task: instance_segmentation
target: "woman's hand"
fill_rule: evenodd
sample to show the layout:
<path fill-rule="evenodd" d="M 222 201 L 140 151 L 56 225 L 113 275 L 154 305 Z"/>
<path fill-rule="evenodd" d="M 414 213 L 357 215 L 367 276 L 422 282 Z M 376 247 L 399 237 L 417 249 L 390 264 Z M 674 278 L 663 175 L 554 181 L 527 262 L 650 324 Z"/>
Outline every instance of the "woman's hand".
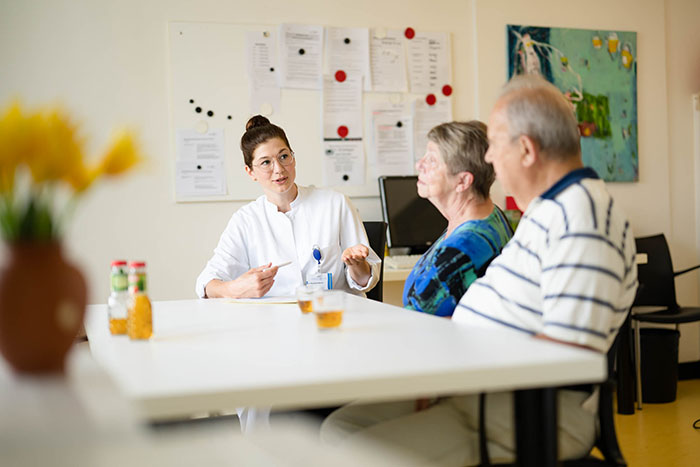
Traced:
<path fill-rule="evenodd" d="M 367 246 L 360 244 L 348 248 L 343 251 L 341 258 L 343 262 L 349 269 L 350 274 L 353 280 L 359 285 L 364 287 L 368 283 L 371 273 L 370 265 L 366 260 L 369 254 L 369 250 Z"/>
<path fill-rule="evenodd" d="M 277 266 L 272 267 L 271 263 L 251 269 L 237 278 L 231 281 L 211 280 L 205 288 L 206 296 L 210 298 L 256 298 L 264 296 L 270 289 L 274 283 L 274 278 L 278 270 Z"/>

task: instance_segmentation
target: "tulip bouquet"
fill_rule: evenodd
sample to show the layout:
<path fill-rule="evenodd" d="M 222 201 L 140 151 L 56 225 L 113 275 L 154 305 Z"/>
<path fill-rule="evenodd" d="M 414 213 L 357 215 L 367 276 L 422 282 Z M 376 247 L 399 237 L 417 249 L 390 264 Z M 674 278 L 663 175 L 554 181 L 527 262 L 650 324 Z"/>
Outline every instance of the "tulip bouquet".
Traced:
<path fill-rule="evenodd" d="M 114 139 L 98 160 L 93 163 L 86 161 L 83 152 L 84 141 L 73 122 L 62 111 L 54 109 L 28 113 L 17 102 L 0 114 L 0 232 L 8 242 L 27 241 L 50 241 L 59 238 L 67 218 L 78 199 L 98 178 L 115 176 L 127 172 L 143 159 L 132 135 L 124 131 L 115 135 Z"/>

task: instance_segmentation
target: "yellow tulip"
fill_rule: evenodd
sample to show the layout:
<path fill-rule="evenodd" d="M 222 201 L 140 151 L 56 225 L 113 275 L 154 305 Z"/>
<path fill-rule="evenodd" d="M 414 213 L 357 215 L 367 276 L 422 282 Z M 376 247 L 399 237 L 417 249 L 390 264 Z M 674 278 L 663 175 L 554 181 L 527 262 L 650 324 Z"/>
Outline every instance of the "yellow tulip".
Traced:
<path fill-rule="evenodd" d="M 26 143 L 27 139 L 24 136 L 26 128 L 25 120 L 18 103 L 13 103 L 0 119 L 0 193 L 5 194 L 12 192 L 14 185 L 14 177 L 18 162 L 19 156 L 26 148 Z"/>
<path fill-rule="evenodd" d="M 97 168 L 97 174 L 112 176 L 120 174 L 127 171 L 141 161 L 141 156 L 137 149 L 137 145 L 132 136 L 129 132 L 123 131 L 116 134 L 110 147 L 103 156 Z"/>
<path fill-rule="evenodd" d="M 60 180 L 64 178 L 82 164 L 83 160 L 82 148 L 82 141 L 78 138 L 76 129 L 65 116 L 56 111 L 49 113 L 39 113 L 31 116 L 28 122 L 28 134 L 32 136 L 31 149 L 26 155 L 26 161 L 35 183 Z"/>

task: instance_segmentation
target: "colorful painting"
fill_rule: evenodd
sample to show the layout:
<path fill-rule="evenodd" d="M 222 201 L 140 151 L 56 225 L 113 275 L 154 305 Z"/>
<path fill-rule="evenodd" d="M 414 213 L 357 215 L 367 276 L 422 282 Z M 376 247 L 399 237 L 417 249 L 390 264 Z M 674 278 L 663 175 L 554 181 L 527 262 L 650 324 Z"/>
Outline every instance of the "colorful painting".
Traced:
<path fill-rule="evenodd" d="M 594 169 L 604 181 L 638 181 L 637 108 L 637 95 L 636 62 L 637 52 L 635 32 L 593 30 L 507 25 L 509 78 L 515 74 L 534 73 L 540 74 L 559 88 L 571 102 L 575 109 L 581 134 L 582 157 L 585 165 Z"/>

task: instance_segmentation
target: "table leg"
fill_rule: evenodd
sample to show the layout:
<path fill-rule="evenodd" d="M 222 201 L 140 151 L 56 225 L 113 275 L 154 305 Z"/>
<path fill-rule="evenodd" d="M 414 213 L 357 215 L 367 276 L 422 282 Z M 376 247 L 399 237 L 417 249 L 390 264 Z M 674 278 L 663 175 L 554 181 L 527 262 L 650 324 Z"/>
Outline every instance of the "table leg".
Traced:
<path fill-rule="evenodd" d="M 517 465 L 521 466 L 544 467 L 553 467 L 557 465 L 557 413 L 556 398 L 557 390 L 553 388 L 545 388 L 543 389 L 521 390 L 515 391 L 514 399 L 515 407 L 516 446 Z"/>

